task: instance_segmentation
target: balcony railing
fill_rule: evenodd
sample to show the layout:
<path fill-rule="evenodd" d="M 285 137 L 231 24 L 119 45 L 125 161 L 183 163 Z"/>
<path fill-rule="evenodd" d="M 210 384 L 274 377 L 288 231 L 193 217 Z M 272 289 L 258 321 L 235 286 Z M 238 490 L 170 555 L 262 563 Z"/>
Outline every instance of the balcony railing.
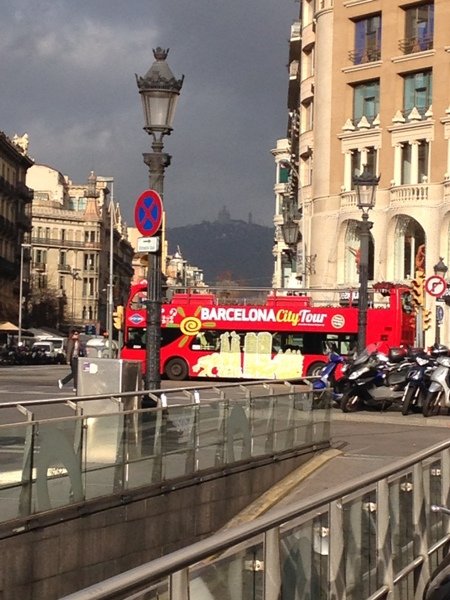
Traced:
<path fill-rule="evenodd" d="M 419 184 L 415 185 L 404 185 L 393 188 L 390 191 L 390 203 L 392 207 L 397 205 L 401 206 L 413 203 L 427 203 L 429 198 L 429 186 L 426 184 Z"/>
<path fill-rule="evenodd" d="M 400 50 L 405 54 L 410 54 L 424 51 L 429 50 L 433 48 L 433 36 L 415 36 L 413 37 L 407 38 L 400 40 L 398 45 Z"/>
<path fill-rule="evenodd" d="M 33 245 L 42 246 L 64 248 L 81 248 L 99 250 L 101 249 L 101 242 L 91 242 L 79 241 L 67 240 L 55 239 L 43 236 L 41 237 L 37 236 L 32 238 L 31 242 Z"/>
<path fill-rule="evenodd" d="M 381 56 L 381 47 L 374 47 L 372 48 L 366 48 L 349 51 L 348 55 L 351 62 L 355 65 L 373 62 L 380 60 Z"/>

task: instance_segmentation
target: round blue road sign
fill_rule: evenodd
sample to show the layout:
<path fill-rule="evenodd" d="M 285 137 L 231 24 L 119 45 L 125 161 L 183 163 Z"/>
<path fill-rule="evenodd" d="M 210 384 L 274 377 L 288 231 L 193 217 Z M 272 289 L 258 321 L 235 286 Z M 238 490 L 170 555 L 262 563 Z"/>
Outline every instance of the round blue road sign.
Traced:
<path fill-rule="evenodd" d="M 139 197 L 135 206 L 135 224 L 138 230 L 143 236 L 148 237 L 152 236 L 160 229 L 162 218 L 163 209 L 161 197 L 155 190 L 145 190 Z"/>

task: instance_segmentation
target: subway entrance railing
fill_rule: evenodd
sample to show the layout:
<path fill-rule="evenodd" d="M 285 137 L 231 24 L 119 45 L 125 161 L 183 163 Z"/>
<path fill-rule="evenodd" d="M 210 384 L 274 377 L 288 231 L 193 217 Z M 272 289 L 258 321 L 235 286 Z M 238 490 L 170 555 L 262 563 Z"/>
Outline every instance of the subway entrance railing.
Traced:
<path fill-rule="evenodd" d="M 430 507 L 434 504 L 448 505 L 450 488 L 450 440 L 421 452 L 307 500 L 272 511 L 250 523 L 219 532 L 209 538 L 68 596 L 64 600 L 189 600 L 364 600 L 420 600 L 431 571 L 442 558 L 450 542 L 448 518 L 432 511 Z"/>
<path fill-rule="evenodd" d="M 328 447 L 330 443 L 330 412 L 325 395 L 314 402 L 311 387 L 304 383 L 297 385 L 280 381 L 165 390 L 150 394 L 138 391 L 99 396 L 86 396 L 64 400 L 32 401 L 0 405 L 3 418 L 0 427 L 0 537 L 7 537 L 33 528 L 33 519 L 51 524 L 53 513 L 60 520 L 59 509 L 75 507 L 112 496 L 129 502 L 134 491 L 162 482 L 169 488 L 184 478 L 201 478 L 204 472 L 219 471 L 239 463 L 257 461 L 264 457 L 276 457 L 288 452 Z M 53 418 L 43 418 L 50 406 Z M 139 408 L 143 404 L 157 408 Z"/>

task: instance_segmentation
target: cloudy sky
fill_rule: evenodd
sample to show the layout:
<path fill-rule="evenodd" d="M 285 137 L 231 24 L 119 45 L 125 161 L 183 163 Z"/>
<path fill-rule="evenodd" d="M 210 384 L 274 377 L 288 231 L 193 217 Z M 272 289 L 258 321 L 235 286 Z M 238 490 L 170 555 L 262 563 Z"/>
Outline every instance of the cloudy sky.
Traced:
<path fill-rule="evenodd" d="M 158 46 L 169 49 L 168 64 L 177 78 L 185 75 L 172 135 L 165 138 L 165 151 L 172 155 L 172 163 L 165 173 L 165 204 L 169 228 L 214 219 L 225 204 L 234 218 L 246 220 L 251 211 L 254 222 L 271 226 L 273 217 L 274 162 L 270 153 L 277 139 L 286 135 L 289 36 L 291 24 L 298 15 L 298 3 L 293 0 L 15 0 L 3 2 L 0 23 L 1 80 L 0 129 L 10 136 L 27 132 L 30 139 L 29 154 L 36 162 L 51 165 L 78 183 L 85 182 L 92 168 L 100 175 L 113 176 L 115 180 L 114 194 L 129 225 L 134 225 L 133 208 L 139 194 L 148 187 L 148 173 L 141 154 L 150 151 L 150 138 L 143 130 L 143 116 L 134 74 L 144 75 L 154 60 L 152 50 Z"/>

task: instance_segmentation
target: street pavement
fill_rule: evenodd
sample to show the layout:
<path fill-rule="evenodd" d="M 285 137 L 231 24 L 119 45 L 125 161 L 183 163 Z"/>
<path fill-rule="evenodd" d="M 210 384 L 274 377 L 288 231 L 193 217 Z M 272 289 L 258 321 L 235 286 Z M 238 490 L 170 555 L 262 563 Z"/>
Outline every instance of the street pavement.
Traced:
<path fill-rule="evenodd" d="M 420 414 L 403 416 L 400 411 L 390 410 L 383 413 L 364 411 L 344 415 L 339 409 L 332 409 L 332 447 L 292 473 L 272 488 L 228 523 L 228 528 L 279 508 L 305 499 L 331 489 L 336 486 L 386 466 L 399 459 L 407 457 L 450 438 L 450 416 L 445 415 L 427 418 Z"/>

